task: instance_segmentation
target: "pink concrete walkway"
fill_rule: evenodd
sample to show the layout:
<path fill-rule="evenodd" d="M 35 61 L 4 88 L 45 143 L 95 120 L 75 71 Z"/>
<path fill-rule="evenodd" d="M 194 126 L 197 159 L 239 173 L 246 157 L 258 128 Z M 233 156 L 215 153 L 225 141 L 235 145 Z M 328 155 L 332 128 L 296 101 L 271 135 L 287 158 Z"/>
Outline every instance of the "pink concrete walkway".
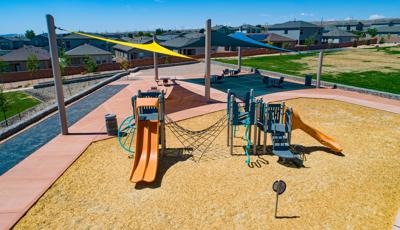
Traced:
<path fill-rule="evenodd" d="M 131 96 L 135 94 L 138 89 L 145 90 L 156 85 L 150 76 L 142 76 L 137 80 L 128 80 L 122 79 L 112 84 L 130 84 L 128 86 L 69 128 L 71 135 L 64 136 L 60 135 L 38 150 L 0 177 L 0 229 L 10 229 L 80 155 L 94 141 L 110 138 L 105 133 L 104 115 L 108 113 L 116 113 L 119 121 L 131 114 Z M 210 90 L 213 103 L 207 103 L 202 96 L 204 91 L 202 86 L 185 82 L 179 82 L 180 86 L 167 88 L 172 91 L 167 101 L 167 105 L 170 109 L 168 116 L 174 120 L 180 120 L 220 110 L 225 109 L 226 94 L 214 89 Z M 334 99 L 400 114 L 400 102 L 392 100 L 335 89 L 308 89 L 302 90 L 276 93 L 264 96 L 267 101 L 283 100 L 302 97 Z"/>

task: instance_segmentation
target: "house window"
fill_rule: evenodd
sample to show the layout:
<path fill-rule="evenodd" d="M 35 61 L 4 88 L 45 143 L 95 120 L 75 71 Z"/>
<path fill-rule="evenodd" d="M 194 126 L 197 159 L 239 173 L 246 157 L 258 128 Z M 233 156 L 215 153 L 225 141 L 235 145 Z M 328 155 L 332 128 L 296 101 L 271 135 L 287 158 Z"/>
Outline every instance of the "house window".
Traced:
<path fill-rule="evenodd" d="M 350 31 L 351 30 L 351 26 L 349 24 L 347 27 L 347 31 Z"/>
<path fill-rule="evenodd" d="M 284 30 L 284 34 L 288 34 L 288 30 Z"/>
<path fill-rule="evenodd" d="M 300 35 L 303 35 L 304 32 L 303 29 L 300 29 Z"/>

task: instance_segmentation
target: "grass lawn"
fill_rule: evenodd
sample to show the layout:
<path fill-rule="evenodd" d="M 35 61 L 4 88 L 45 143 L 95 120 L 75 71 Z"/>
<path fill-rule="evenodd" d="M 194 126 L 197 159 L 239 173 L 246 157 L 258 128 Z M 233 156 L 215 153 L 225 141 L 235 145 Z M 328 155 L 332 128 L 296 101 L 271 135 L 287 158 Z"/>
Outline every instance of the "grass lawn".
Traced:
<path fill-rule="evenodd" d="M 400 48 L 396 47 L 386 47 L 384 48 L 360 49 L 354 49 L 327 53 L 324 57 L 324 64 L 322 80 L 330 82 L 377 90 L 398 94 L 400 94 Z M 266 56 L 261 56 L 257 57 L 243 58 L 242 63 L 243 65 L 292 75 L 303 76 L 310 73 L 315 79 L 318 61 L 318 53 L 307 53 L 309 54 Z M 237 59 L 216 59 L 219 61 L 232 64 L 237 64 Z"/>
<path fill-rule="evenodd" d="M 24 93 L 20 92 L 6 92 L 5 94 L 8 99 L 10 100 L 9 107 L 8 111 L 6 113 L 6 117 L 8 118 L 17 114 L 38 104 L 40 104 L 40 101 Z M 5 119 L 3 112 L 0 112 L 0 121 L 6 120 Z"/>

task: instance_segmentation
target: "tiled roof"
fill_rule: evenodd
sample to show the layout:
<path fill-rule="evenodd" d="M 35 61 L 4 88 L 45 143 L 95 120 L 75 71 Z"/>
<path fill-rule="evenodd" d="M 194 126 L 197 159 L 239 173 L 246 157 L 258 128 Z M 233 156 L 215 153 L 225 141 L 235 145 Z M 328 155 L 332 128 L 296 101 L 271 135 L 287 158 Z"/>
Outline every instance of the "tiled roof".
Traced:
<path fill-rule="evenodd" d="M 94 55 L 111 55 L 111 53 L 102 49 L 96 47 L 88 44 L 83 44 L 83 45 L 76 47 L 66 52 L 66 55 L 73 56 L 77 56 Z"/>
<path fill-rule="evenodd" d="M 25 46 L 15 50 L 14 50 L 0 57 L 3 61 L 26 61 L 28 57 L 28 56 L 32 55 L 32 54 L 36 56 L 38 60 L 50 60 L 50 56 L 48 51 L 44 49 L 38 47 L 30 46 Z"/>

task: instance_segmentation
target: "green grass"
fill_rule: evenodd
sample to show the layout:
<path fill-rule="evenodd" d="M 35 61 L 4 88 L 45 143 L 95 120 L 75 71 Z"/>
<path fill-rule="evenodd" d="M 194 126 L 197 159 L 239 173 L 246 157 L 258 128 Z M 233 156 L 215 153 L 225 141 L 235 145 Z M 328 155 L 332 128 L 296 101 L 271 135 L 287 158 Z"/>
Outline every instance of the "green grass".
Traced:
<path fill-rule="evenodd" d="M 8 99 L 10 100 L 8 112 L 7 110 L 6 114 L 7 118 L 8 118 L 17 114 L 23 111 L 41 103 L 40 101 L 24 93 L 20 92 L 6 92 L 5 94 Z M 1 121 L 5 120 L 3 112 L 0 112 L 0 121 Z"/>
<path fill-rule="evenodd" d="M 380 48 L 376 48 L 377 53 L 378 52 L 382 51 L 386 53 L 386 54 L 395 55 L 400 55 L 400 51 L 399 49 L 395 49 L 392 47 L 378 47 Z"/>
<path fill-rule="evenodd" d="M 323 73 L 321 79 L 325 81 L 369 89 L 387 92 L 391 93 L 400 94 L 400 71 L 386 73 L 379 71 L 355 71 L 353 72 L 332 74 L 330 73 Z M 301 71 L 309 69 L 307 65 L 295 62 L 294 61 L 306 57 L 313 56 L 317 57 L 317 53 L 312 53 L 310 54 L 288 55 L 256 57 L 243 59 L 241 63 L 245 66 L 249 66 L 253 67 L 291 75 L 304 76 Z M 233 64 L 237 64 L 237 59 L 217 59 L 217 61 Z M 384 49 L 383 52 L 390 52 L 393 54 L 399 51 L 396 50 Z M 315 73 L 313 77 L 315 78 Z M 381 67 L 384 68 L 388 67 Z"/>
<path fill-rule="evenodd" d="M 268 56 L 242 59 L 242 65 L 247 66 L 255 67 L 255 68 L 271 70 L 271 71 L 278 72 L 295 75 L 296 74 L 303 70 L 307 70 L 307 66 L 303 64 L 292 61 L 301 59 L 305 57 L 316 56 L 315 52 L 311 54 L 307 53 L 308 54 L 288 55 L 282 55 Z M 218 59 L 216 60 L 221 62 L 233 64 L 237 64 L 237 59 Z"/>

